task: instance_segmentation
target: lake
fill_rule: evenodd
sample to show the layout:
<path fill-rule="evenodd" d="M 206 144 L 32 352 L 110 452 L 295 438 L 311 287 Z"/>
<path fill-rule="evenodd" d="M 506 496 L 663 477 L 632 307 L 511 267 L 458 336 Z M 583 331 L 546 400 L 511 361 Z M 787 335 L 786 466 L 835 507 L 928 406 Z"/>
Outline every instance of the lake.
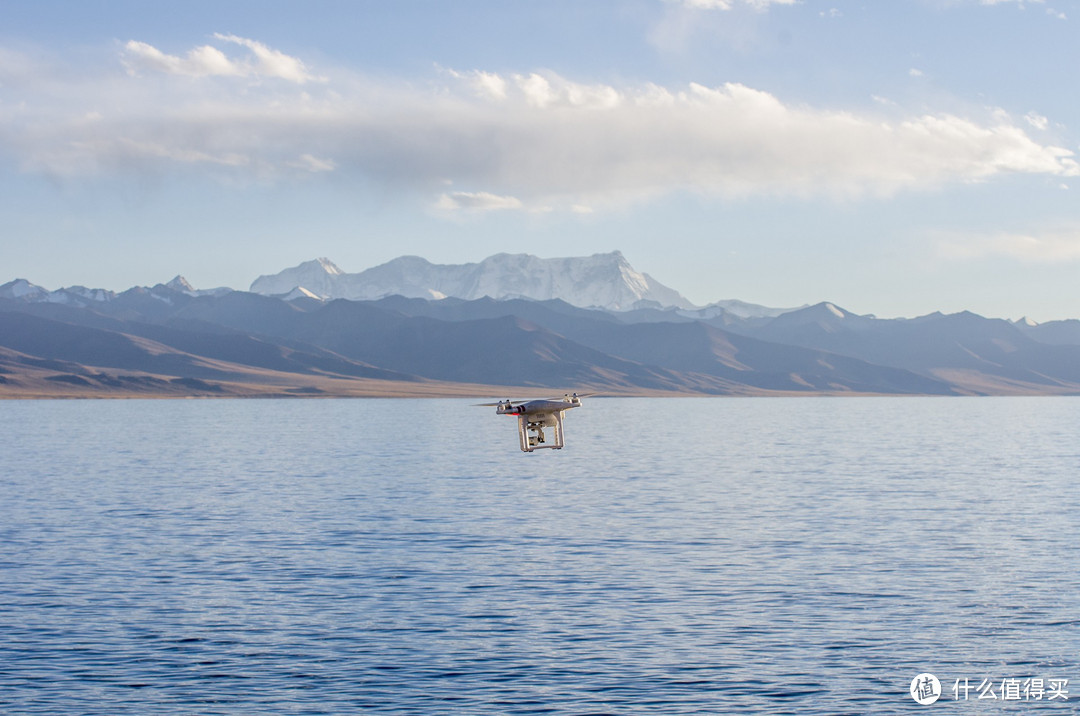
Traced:
<path fill-rule="evenodd" d="M 0 401 L 0 712 L 7 714 L 413 714 L 984 713 L 1073 712 L 1080 699 L 1080 398 L 863 398 L 590 399 L 566 416 L 566 449 L 520 453 L 514 420 L 461 400 L 332 400 Z M 942 695 L 935 706 L 917 705 L 908 688 L 922 672 L 936 675 Z"/>

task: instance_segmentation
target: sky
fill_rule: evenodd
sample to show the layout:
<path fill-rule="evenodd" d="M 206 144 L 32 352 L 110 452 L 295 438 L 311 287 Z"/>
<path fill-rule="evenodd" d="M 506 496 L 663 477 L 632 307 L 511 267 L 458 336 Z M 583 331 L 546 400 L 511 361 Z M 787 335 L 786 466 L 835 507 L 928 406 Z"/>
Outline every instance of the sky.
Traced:
<path fill-rule="evenodd" d="M 435 263 L 466 264 L 502 252 L 562 258 L 620 250 L 632 265 L 699 304 L 732 298 L 781 308 L 828 301 L 860 314 L 894 317 L 969 310 L 992 318 L 1080 319 L 1080 6 L 1069 0 L 825 0 L 326 0 L 290 1 L 0 0 L 0 283 L 22 277 L 50 289 L 75 285 L 121 290 L 184 276 L 196 287 L 247 288 L 255 278 L 325 255 L 347 272 L 358 272 L 402 255 L 419 255 Z"/>

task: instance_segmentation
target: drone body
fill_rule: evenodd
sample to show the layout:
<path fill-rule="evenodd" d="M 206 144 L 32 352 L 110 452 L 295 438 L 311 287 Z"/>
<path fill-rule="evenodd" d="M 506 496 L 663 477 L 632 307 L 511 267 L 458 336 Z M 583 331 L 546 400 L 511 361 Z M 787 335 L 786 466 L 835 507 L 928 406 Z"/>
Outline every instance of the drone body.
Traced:
<path fill-rule="evenodd" d="M 576 393 L 566 395 L 560 399 L 544 399 L 524 401 L 516 403 L 508 399 L 497 403 L 484 405 L 497 407 L 497 415 L 512 415 L 518 417 L 518 430 L 521 451 L 528 452 L 544 448 L 561 449 L 564 445 L 563 422 L 563 412 L 581 405 L 581 398 Z M 549 434 L 545 434 L 545 428 L 549 428 Z"/>

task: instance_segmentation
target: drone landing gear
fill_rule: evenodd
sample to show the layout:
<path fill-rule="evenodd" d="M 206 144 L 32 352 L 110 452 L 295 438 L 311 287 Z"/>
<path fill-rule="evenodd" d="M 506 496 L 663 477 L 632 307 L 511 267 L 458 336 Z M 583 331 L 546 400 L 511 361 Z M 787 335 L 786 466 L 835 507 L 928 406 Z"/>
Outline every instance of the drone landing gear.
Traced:
<path fill-rule="evenodd" d="M 543 448 L 561 449 L 564 444 L 563 440 L 562 417 L 561 411 L 552 414 L 532 415 L 522 414 L 518 416 L 520 444 L 522 451 L 529 452 Z M 545 426 L 553 428 L 553 441 L 548 444 L 544 431 Z"/>

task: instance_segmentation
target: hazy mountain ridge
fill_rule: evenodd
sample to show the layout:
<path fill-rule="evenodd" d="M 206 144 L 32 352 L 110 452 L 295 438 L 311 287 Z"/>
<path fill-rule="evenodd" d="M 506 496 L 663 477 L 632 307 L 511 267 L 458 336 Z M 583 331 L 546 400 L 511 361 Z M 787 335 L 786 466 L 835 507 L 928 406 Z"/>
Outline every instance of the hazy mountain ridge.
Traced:
<path fill-rule="evenodd" d="M 988 319 L 969 312 L 893 320 L 857 315 L 828 302 L 786 311 L 728 301 L 701 308 L 683 308 L 640 296 L 659 295 L 644 274 L 625 274 L 621 254 L 604 254 L 594 263 L 563 260 L 590 289 L 577 292 L 576 299 L 635 300 L 627 310 L 584 308 L 561 299 L 430 297 L 453 284 L 465 291 L 486 292 L 512 285 L 535 292 L 559 290 L 569 279 L 549 280 L 553 261 L 500 254 L 482 271 L 477 264 L 446 268 L 409 256 L 376 268 L 361 283 L 378 292 L 412 277 L 412 288 L 428 297 L 393 295 L 371 300 L 315 298 L 307 287 L 292 286 L 280 296 L 220 289 L 199 292 L 181 277 L 150 287 L 136 287 L 120 293 L 77 286 L 49 291 L 21 278 L 0 286 L 0 395 L 231 395 L 498 394 L 516 389 L 592 389 L 615 393 L 748 394 L 852 393 L 879 394 L 1080 394 L 1080 321 L 1035 322 Z M 257 280 L 268 292 L 312 273 L 336 291 L 363 274 L 349 275 L 323 259 Z M 744 315 L 723 308 L 726 302 Z"/>
<path fill-rule="evenodd" d="M 0 298 L 31 303 L 51 303 L 69 305 L 80 307 L 89 307 L 126 299 L 136 295 L 147 296 L 166 303 L 171 303 L 177 294 L 192 296 L 219 296 L 234 291 L 229 287 L 221 287 L 210 289 L 194 289 L 183 276 L 177 275 L 167 283 L 148 287 L 133 287 L 120 293 L 100 288 L 89 288 L 79 285 L 64 287 L 51 291 L 21 278 L 16 279 L 0 286 Z"/>

